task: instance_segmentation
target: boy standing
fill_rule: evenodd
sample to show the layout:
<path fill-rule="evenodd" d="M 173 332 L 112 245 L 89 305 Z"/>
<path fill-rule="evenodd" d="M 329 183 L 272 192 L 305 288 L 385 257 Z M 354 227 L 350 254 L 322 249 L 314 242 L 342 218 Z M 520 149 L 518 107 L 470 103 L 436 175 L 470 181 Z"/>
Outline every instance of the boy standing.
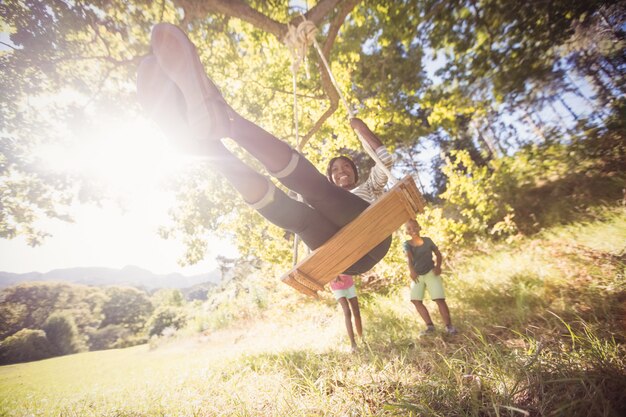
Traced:
<path fill-rule="evenodd" d="M 425 289 L 428 289 L 431 299 L 436 302 L 440 313 L 446 326 L 447 334 L 456 334 L 457 330 L 452 325 L 449 310 L 446 302 L 441 275 L 442 254 L 430 238 L 420 236 L 421 227 L 416 220 L 412 219 L 406 223 L 405 228 L 411 239 L 404 242 L 404 248 L 407 258 L 410 274 L 413 281 L 411 285 L 411 301 L 424 321 L 427 327 L 424 331 L 420 332 L 421 336 L 434 333 L 435 327 L 428 311 L 423 303 Z M 433 253 L 436 258 L 436 264 L 433 260 Z"/>

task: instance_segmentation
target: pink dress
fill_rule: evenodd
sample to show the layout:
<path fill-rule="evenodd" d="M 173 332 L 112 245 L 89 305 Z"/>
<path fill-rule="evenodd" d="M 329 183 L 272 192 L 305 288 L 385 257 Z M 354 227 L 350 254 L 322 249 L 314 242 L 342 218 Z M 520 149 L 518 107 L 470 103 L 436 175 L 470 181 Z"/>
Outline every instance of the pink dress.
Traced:
<path fill-rule="evenodd" d="M 332 290 L 342 290 L 350 288 L 354 283 L 353 279 L 351 275 L 341 274 L 338 277 L 329 283 Z"/>

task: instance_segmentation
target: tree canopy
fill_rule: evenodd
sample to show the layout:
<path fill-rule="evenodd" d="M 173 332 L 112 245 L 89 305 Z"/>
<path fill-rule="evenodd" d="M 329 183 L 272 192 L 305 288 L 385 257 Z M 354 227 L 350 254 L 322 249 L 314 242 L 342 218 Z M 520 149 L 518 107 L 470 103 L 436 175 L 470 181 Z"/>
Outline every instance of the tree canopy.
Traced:
<path fill-rule="evenodd" d="M 210 75 L 236 110 L 295 146 L 292 100 L 291 54 L 283 42 L 289 25 L 298 25 L 305 17 L 318 27 L 317 38 L 341 88 L 362 117 L 396 155 L 400 173 L 432 172 L 432 197 L 444 192 L 449 184 L 443 166 L 449 156 L 463 150 L 477 167 L 485 167 L 496 158 L 514 154 L 525 145 L 567 141 L 591 127 L 604 128 L 606 119 L 619 109 L 624 90 L 624 4 L 604 1 L 530 1 L 516 4 L 502 0 L 413 0 L 395 1 L 321 0 L 317 2 L 246 1 L 240 0 L 105 1 L 73 2 L 45 0 L 7 0 L 0 5 L 2 29 L 10 38 L 2 40 L 0 83 L 0 237 L 27 236 L 34 245 L 47 235 L 36 226 L 41 217 L 68 218 L 67 207 L 73 202 L 105 198 L 105 193 L 89 180 L 74 173 L 46 171 L 33 150 L 44 143 L 68 143 L 72 137 L 122 119 L 138 117 L 140 110 L 133 93 L 137 64 L 149 51 L 149 36 L 152 25 L 164 20 L 181 26 L 196 45 Z M 163 236 L 183 239 L 189 247 L 184 262 L 192 263 L 204 257 L 206 239 L 213 235 L 242 236 L 241 249 L 264 247 L 264 259 L 279 262 L 290 259 L 290 246 L 282 230 L 272 227 L 247 208 L 221 178 L 199 166 L 169 184 L 178 194 L 178 205 L 172 209 L 173 226 L 161 230 Z M 332 155 L 349 152 L 363 169 L 368 163 L 346 121 L 347 115 L 314 49 L 307 53 L 310 78 L 302 68 L 297 75 L 300 127 L 308 143 L 303 151 L 320 169 Z M 432 146 L 444 153 L 429 166 L 418 163 L 414 155 Z M 549 123 L 546 112 L 578 123 Z M 570 103 L 585 99 L 590 109 L 586 114 Z"/>

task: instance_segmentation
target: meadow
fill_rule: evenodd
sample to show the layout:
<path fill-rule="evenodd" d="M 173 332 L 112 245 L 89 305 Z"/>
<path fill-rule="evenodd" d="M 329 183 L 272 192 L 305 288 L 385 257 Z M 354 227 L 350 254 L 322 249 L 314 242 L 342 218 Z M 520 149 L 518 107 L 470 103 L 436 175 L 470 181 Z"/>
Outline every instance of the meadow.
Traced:
<path fill-rule="evenodd" d="M 298 304 L 272 303 L 259 314 L 210 332 L 182 335 L 130 348 L 81 353 L 41 361 L 0 367 L 0 416 L 113 416 L 422 416 L 626 416 L 626 282 L 624 278 L 624 252 L 626 245 L 626 208 L 620 207 L 592 212 L 586 220 L 551 228 L 531 237 L 522 237 L 511 243 L 483 242 L 459 252 L 445 264 L 448 300 L 459 335 L 449 336 L 440 331 L 434 337 L 418 338 L 422 325 L 407 297 L 406 287 L 383 294 L 364 292 L 361 298 L 366 340 L 357 353 L 350 353 L 340 310 L 327 295 L 320 300 L 293 298 Z M 442 326 L 432 302 L 426 303 L 440 330 Z"/>

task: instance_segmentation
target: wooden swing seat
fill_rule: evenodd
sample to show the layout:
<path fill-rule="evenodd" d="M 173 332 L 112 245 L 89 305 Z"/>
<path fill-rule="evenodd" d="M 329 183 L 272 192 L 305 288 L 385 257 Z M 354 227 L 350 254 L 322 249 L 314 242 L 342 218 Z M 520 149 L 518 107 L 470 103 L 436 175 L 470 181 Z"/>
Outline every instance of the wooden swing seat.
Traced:
<path fill-rule="evenodd" d="M 325 285 L 343 272 L 398 229 L 410 219 L 415 218 L 416 212 L 422 212 L 424 207 L 424 201 L 411 176 L 406 176 L 350 223 L 341 229 L 325 243 L 310 254 L 281 278 L 283 282 L 308 295 L 317 297 L 317 291 L 323 290 Z"/>

